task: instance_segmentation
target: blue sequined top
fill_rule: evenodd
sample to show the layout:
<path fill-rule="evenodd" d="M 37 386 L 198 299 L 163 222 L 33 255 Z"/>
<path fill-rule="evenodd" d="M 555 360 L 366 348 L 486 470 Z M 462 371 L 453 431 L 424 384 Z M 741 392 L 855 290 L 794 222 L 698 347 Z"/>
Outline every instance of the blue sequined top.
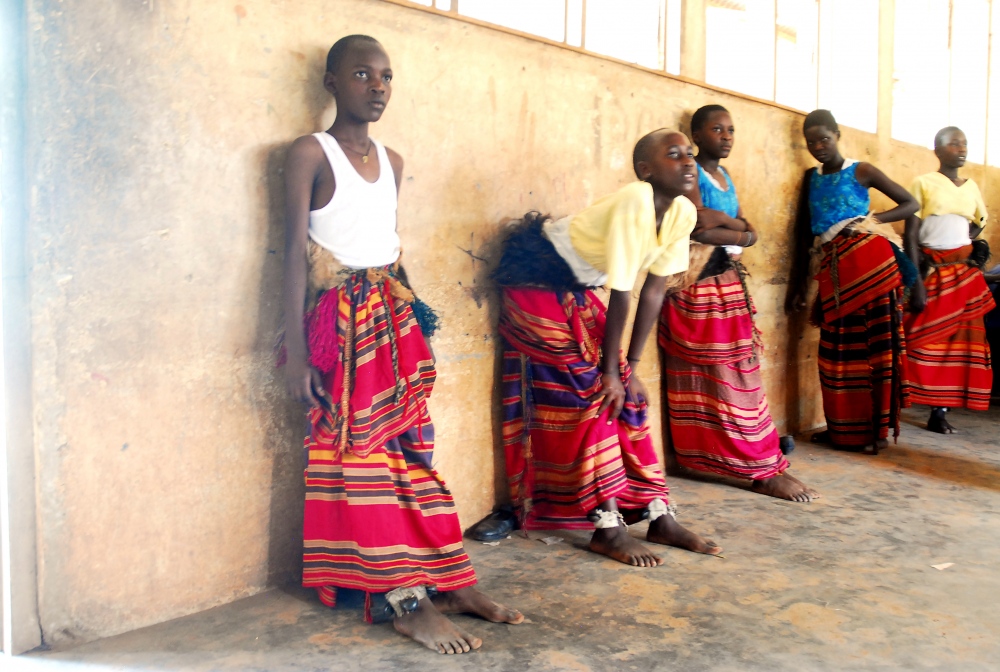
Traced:
<path fill-rule="evenodd" d="M 810 180 L 809 203 L 812 233 L 818 236 L 838 222 L 860 216 L 866 216 L 870 208 L 870 198 L 868 189 L 859 183 L 855 175 L 859 163 L 855 162 L 835 173 L 826 175 L 820 174 L 819 169 L 814 171 Z"/>
<path fill-rule="evenodd" d="M 739 202 L 733 182 L 725 169 L 720 167 L 728 186 L 728 190 L 723 191 L 717 187 L 702 166 L 698 163 L 698 183 L 703 205 L 707 208 L 721 211 L 730 217 L 735 218 L 739 211 Z"/>

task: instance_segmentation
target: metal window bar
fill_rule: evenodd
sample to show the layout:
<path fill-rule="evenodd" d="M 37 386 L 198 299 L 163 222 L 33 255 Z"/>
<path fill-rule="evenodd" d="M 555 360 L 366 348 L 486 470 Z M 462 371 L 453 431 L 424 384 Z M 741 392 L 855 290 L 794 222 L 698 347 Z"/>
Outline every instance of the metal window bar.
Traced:
<path fill-rule="evenodd" d="M 660 70 L 665 72 L 667 69 L 667 0 L 660 0 L 659 5 L 658 51 L 658 65 Z"/>
<path fill-rule="evenodd" d="M 819 109 L 820 91 L 820 69 L 822 46 L 822 35 L 820 27 L 822 12 L 822 6 L 823 0 L 817 0 L 816 25 L 816 43 L 815 66 L 815 71 L 816 91 L 814 103 L 814 109 Z"/>
<path fill-rule="evenodd" d="M 989 145 L 990 133 L 990 103 L 992 71 L 993 45 L 994 34 L 993 32 L 994 0 L 990 0 L 989 5 L 989 13 L 988 17 L 989 25 L 987 49 L 986 108 L 986 122 L 984 134 L 984 165 L 991 165 L 990 143 Z"/>
<path fill-rule="evenodd" d="M 563 43 L 568 45 L 569 30 L 568 26 L 569 22 L 570 4 L 570 0 L 564 0 L 564 24 Z"/>
<path fill-rule="evenodd" d="M 778 65 L 778 45 L 780 37 L 779 32 L 779 8 L 780 0 L 774 0 L 773 12 L 774 18 L 773 57 L 772 68 L 773 68 L 772 79 L 771 101 L 776 101 L 777 95 Z"/>

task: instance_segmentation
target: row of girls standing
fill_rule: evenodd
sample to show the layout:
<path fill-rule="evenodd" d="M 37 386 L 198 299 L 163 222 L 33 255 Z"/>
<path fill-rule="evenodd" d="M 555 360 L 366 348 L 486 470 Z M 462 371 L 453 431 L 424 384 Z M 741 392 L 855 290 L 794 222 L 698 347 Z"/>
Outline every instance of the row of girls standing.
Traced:
<path fill-rule="evenodd" d="M 917 177 L 909 192 L 869 163 L 844 158 L 837 145 L 841 134 L 832 113 L 821 109 L 807 115 L 803 128 L 808 150 L 821 165 L 806 172 L 796 227 L 797 244 L 786 309 L 803 310 L 810 248 L 814 240 L 819 258 L 818 293 L 811 320 L 820 328 L 819 371 L 827 430 L 812 437 L 837 448 L 875 453 L 887 446 L 889 429 L 898 437 L 900 410 L 914 402 L 933 407 L 926 429 L 944 434 L 954 431 L 944 416 L 948 408 L 987 409 L 991 384 L 990 358 L 982 317 L 995 306 L 981 270 L 989 254 L 985 241 L 973 241 L 987 221 L 985 205 L 975 182 L 959 178 L 957 172 L 966 159 L 967 140 L 958 128 L 944 128 L 934 139 L 940 170 Z M 895 202 L 895 207 L 874 214 L 870 210 L 869 188 L 874 188 Z M 906 221 L 905 246 L 889 223 Z"/>
<path fill-rule="evenodd" d="M 820 328 L 819 371 L 827 428 L 813 439 L 843 449 L 876 453 L 887 445 L 889 429 L 898 437 L 900 410 L 911 402 L 932 406 L 927 429 L 945 434 L 955 431 L 945 418 L 948 408 L 986 409 L 989 400 L 991 369 L 982 317 L 995 306 L 980 271 L 989 253 L 984 243 L 974 240 L 986 222 L 986 207 L 976 184 L 956 174 L 965 161 L 968 141 L 957 127 L 942 128 L 934 142 L 941 169 L 916 178 L 909 193 L 872 164 L 843 158 L 838 148 L 839 129 L 831 112 L 819 109 L 806 117 L 803 129 L 808 150 L 821 165 L 807 171 L 802 188 L 787 308 L 792 312 L 805 308 L 811 250 L 818 258 L 819 295 L 813 306 L 813 323 Z M 741 260 L 742 249 L 757 243 L 757 233 L 744 214 L 733 179 L 719 163 L 732 152 L 736 129 L 730 113 L 720 105 L 706 105 L 692 114 L 692 141 L 697 147 L 698 185 L 688 196 L 698 207 L 698 223 L 692 234 L 691 277 L 664 299 L 658 337 L 664 356 L 670 441 L 679 467 L 751 481 L 753 490 L 794 501 L 808 501 L 818 494 L 791 475 L 770 415 L 759 369 L 760 332 L 754 327 L 755 308 Z M 896 203 L 894 208 L 871 214 L 869 188 L 876 189 Z M 906 220 L 906 251 L 890 222 Z M 913 290 L 908 305 L 904 303 L 905 287 Z"/>
<path fill-rule="evenodd" d="M 596 528 L 589 549 L 634 566 L 656 566 L 663 559 L 627 534 L 627 524 L 649 516 L 648 542 L 714 554 L 722 549 L 680 525 L 651 442 L 645 386 L 633 372 L 656 318 L 665 365 L 669 439 L 680 467 L 741 479 L 758 493 L 803 503 L 819 494 L 790 474 L 768 406 L 760 375 L 760 336 L 740 254 L 759 240 L 742 209 L 733 180 L 720 163 L 734 147 L 735 127 L 728 110 L 714 104 L 697 110 L 691 119 L 696 155 L 685 135 L 664 128 L 645 135 L 635 146 L 632 163 L 638 180 L 566 217 L 552 218 L 531 212 L 509 232 L 495 277 L 503 292 L 499 329 L 503 344 L 503 432 L 510 494 L 525 529 Z M 908 224 L 908 240 L 925 247 L 940 224 L 933 216 L 955 212 L 951 222 L 985 221 L 981 196 L 968 208 L 972 186 L 957 195 L 934 187 L 937 200 L 908 192 L 873 165 L 844 158 L 838 149 L 839 129 L 830 111 L 818 110 L 806 116 L 803 130 L 808 150 L 821 165 L 805 173 L 787 307 L 791 311 L 805 309 L 811 251 L 818 261 L 818 292 L 812 320 L 820 330 L 819 372 L 827 429 L 813 437 L 839 448 L 875 453 L 886 446 L 890 429 L 898 436 L 900 410 L 908 404 L 909 378 L 920 379 L 928 403 L 943 397 L 936 409 L 982 399 L 982 391 L 959 390 L 970 381 L 981 387 L 990 367 L 984 338 L 967 319 L 969 305 L 979 310 L 993 307 L 980 273 L 966 262 L 973 247 L 908 252 L 890 224 L 921 214 L 924 223 Z M 907 364 L 905 325 L 915 333 L 925 330 L 923 371 Z M 636 281 L 645 274 L 627 349 L 622 337 Z M 895 202 L 888 210 L 870 213 L 872 187 Z M 910 314 L 904 319 L 904 287 L 918 287 Z M 926 257 L 926 281 L 918 277 L 917 264 Z M 609 289 L 607 307 L 595 289 Z M 971 352 L 977 356 L 979 369 L 967 365 Z"/>

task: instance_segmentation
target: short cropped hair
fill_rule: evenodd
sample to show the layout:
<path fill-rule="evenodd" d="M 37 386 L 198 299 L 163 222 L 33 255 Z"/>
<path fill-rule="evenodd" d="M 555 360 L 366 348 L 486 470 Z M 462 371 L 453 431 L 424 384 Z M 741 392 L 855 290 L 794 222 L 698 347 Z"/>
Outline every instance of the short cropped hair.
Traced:
<path fill-rule="evenodd" d="M 700 130 L 711 114 L 718 112 L 724 112 L 728 114 L 730 112 L 724 107 L 717 104 L 710 104 L 698 108 L 691 117 L 690 129 L 692 134 Z"/>
<path fill-rule="evenodd" d="M 831 131 L 838 132 L 839 128 L 832 113 L 828 110 L 824 109 L 818 109 L 809 113 L 805 118 L 803 125 L 803 132 L 813 127 L 824 126 Z"/>
<path fill-rule="evenodd" d="M 934 139 L 934 149 L 944 146 L 945 137 L 956 131 L 961 132 L 961 129 L 956 126 L 948 126 L 943 128 L 936 133 Z"/>
<path fill-rule="evenodd" d="M 653 146 L 655 140 L 660 134 L 672 132 L 668 128 L 661 128 L 645 134 L 636 144 L 633 151 L 633 168 L 636 176 L 641 178 L 638 172 L 638 164 L 639 162 L 648 160 L 649 154 Z"/>
<path fill-rule="evenodd" d="M 340 38 L 331 48 L 328 53 L 326 67 L 327 72 L 336 72 L 339 68 L 343 60 L 349 49 L 357 44 L 361 43 L 381 46 L 379 42 L 374 38 L 370 36 L 361 34 L 354 34 Z"/>

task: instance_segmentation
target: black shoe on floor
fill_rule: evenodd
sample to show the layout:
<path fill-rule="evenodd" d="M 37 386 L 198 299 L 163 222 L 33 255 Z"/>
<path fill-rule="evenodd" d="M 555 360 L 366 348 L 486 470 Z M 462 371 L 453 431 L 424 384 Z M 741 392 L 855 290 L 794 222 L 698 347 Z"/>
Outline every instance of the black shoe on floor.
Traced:
<path fill-rule="evenodd" d="M 513 531 L 518 528 L 517 516 L 513 508 L 505 504 L 467 530 L 467 535 L 474 540 L 486 542 L 503 540 Z"/>

